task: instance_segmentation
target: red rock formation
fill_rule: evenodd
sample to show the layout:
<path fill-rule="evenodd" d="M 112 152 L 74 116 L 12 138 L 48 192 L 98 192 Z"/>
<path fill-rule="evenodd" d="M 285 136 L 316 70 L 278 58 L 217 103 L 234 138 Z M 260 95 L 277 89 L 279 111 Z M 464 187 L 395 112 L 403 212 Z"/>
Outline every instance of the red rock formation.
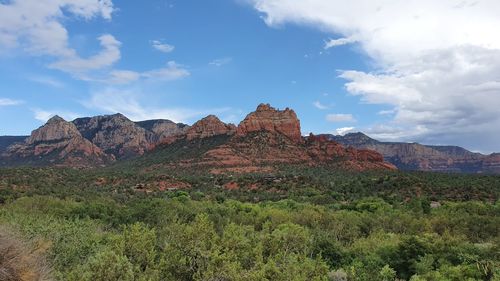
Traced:
<path fill-rule="evenodd" d="M 236 129 L 235 125 L 231 124 L 226 124 L 213 115 L 210 115 L 198 121 L 189 128 L 186 133 L 186 139 L 189 140 L 197 139 L 201 139 L 218 135 L 231 135 L 235 133 Z"/>
<path fill-rule="evenodd" d="M 79 132 L 74 124 L 66 121 L 59 116 L 55 116 L 48 121 L 45 125 L 33 131 L 30 137 L 24 142 L 10 146 L 4 156 L 11 159 L 21 164 L 42 163 L 46 163 L 57 164 L 75 167 L 84 167 L 104 164 L 113 161 L 114 157 L 107 155 L 98 147 L 83 137 Z"/>
<path fill-rule="evenodd" d="M 247 115 L 245 119 L 239 124 L 237 131 L 237 136 L 246 136 L 248 133 L 262 131 L 276 132 L 286 136 L 296 143 L 302 143 L 302 138 L 300 128 L 300 123 L 294 111 L 287 108 L 284 110 L 278 110 L 272 107 L 268 104 L 260 104 L 255 111 Z"/>

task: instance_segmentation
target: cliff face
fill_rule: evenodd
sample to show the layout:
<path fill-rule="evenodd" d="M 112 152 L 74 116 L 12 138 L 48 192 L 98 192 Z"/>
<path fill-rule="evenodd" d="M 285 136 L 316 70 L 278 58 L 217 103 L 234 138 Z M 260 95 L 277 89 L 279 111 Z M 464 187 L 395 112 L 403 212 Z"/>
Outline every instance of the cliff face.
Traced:
<path fill-rule="evenodd" d="M 180 136 L 185 135 L 190 126 L 180 123 L 176 123 L 169 120 L 161 119 L 157 119 L 155 120 L 150 120 L 135 122 L 137 125 L 152 133 L 152 138 L 149 140 L 151 144 L 161 143 L 168 139 Z"/>
<path fill-rule="evenodd" d="M 114 157 L 110 156 L 105 153 L 98 147 L 87 140 L 81 135 L 74 124 L 66 121 L 57 115 L 49 120 L 45 125 L 33 131 L 31 135 L 23 142 L 9 146 L 3 156 L 3 162 L 9 162 L 17 164 L 45 164 L 64 165 L 76 167 L 86 167 L 98 165 L 103 165 L 113 161 Z"/>
<path fill-rule="evenodd" d="M 328 138 L 336 141 L 346 146 L 350 146 L 360 149 L 369 149 L 374 150 L 382 154 L 387 161 L 395 165 L 400 169 L 405 170 L 418 170 L 448 172 L 459 172 L 478 173 L 487 172 L 499 173 L 500 160 L 494 154 L 490 155 L 485 155 L 471 152 L 463 148 L 455 146 L 429 146 L 416 143 L 380 142 L 369 137 L 361 133 L 351 133 L 344 136 L 337 136 L 327 135 Z"/>
<path fill-rule="evenodd" d="M 284 135 L 294 142 L 299 143 L 303 141 L 301 136 L 300 123 L 294 111 L 287 108 L 284 110 L 277 110 L 268 104 L 260 104 L 255 111 L 247 115 L 245 119 L 238 125 L 237 133 L 239 136 L 243 136 L 253 132 L 264 131 L 275 132 Z"/>
<path fill-rule="evenodd" d="M 90 118 L 80 118 L 73 121 L 80 133 L 87 139 L 107 153 L 112 154 L 117 158 L 125 158 L 142 154 L 147 150 L 150 145 L 150 140 L 154 138 L 152 133 L 139 126 L 121 114 L 98 116 Z"/>
<path fill-rule="evenodd" d="M 276 164 L 297 164 L 310 166 L 325 165 L 334 165 L 340 168 L 359 171 L 370 169 L 395 169 L 394 165 L 384 162 L 382 155 L 374 151 L 346 148 L 339 144 L 326 138 L 310 136 L 307 140 L 300 135 L 300 122 L 292 109 L 278 110 L 268 105 L 260 104 L 256 111 L 249 114 L 238 126 L 235 135 L 233 126 L 224 124 L 214 116 L 210 116 L 196 123 L 188 130 L 186 140 L 201 139 L 219 135 L 231 136 L 224 143 L 211 148 L 199 157 L 183 159 L 182 165 L 189 166 L 203 166 L 208 167 L 217 172 L 232 171 L 244 172 L 271 171 Z"/>

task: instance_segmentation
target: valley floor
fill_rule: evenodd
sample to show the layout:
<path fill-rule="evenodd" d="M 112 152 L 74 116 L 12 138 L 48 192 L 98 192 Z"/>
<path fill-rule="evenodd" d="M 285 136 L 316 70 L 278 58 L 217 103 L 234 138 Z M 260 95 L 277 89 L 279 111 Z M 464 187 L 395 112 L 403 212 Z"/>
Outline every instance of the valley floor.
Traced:
<path fill-rule="evenodd" d="M 213 175 L 203 172 L 126 170 L 122 169 L 80 170 L 48 168 L 21 168 L 0 170 L 0 251 L 15 249 L 27 257 L 21 259 L 0 253 L 0 279 L 7 280 L 287 280 L 500 280 L 499 230 L 500 220 L 500 176 L 389 172 L 353 173 L 335 171 L 324 168 L 280 167 L 279 172 L 271 174 Z M 34 264 L 28 271 L 18 264 Z M 9 274 L 19 279 L 1 279 Z"/>

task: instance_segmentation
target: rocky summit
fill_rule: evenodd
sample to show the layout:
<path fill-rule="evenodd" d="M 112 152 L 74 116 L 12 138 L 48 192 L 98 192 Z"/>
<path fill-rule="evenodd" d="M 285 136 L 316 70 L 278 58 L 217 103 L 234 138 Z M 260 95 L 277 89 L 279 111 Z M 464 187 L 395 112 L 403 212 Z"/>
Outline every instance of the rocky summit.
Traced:
<path fill-rule="evenodd" d="M 217 117 L 213 115 L 209 115 L 193 124 L 186 132 L 186 139 L 189 140 L 197 139 L 201 139 L 218 135 L 230 135 L 234 134 L 236 130 L 236 126 L 232 124 L 226 124 Z"/>
<path fill-rule="evenodd" d="M 33 131 L 30 136 L 23 142 L 14 144 L 8 147 L 6 151 L 2 155 L 2 165 L 16 164 L 27 165 L 59 165 L 77 167 L 87 167 L 107 164 L 113 161 L 114 157 L 103 152 L 103 150 L 83 137 L 73 123 L 66 121 L 58 116 L 54 116 L 43 126 Z"/>
<path fill-rule="evenodd" d="M 291 140 L 298 143 L 303 141 L 300 128 L 300 122 L 293 110 L 287 108 L 284 110 L 277 110 L 268 104 L 260 104 L 255 111 L 247 115 L 245 119 L 238 125 L 237 133 L 239 136 L 243 136 L 249 133 L 261 131 L 276 132 L 285 136 Z"/>

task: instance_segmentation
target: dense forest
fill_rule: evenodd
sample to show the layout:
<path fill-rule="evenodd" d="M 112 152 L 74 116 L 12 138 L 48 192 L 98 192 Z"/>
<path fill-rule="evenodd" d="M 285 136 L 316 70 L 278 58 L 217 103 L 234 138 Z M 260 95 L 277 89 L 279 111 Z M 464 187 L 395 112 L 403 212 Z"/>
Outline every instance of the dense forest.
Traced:
<path fill-rule="evenodd" d="M 331 280 L 500 280 L 500 239 L 498 231 L 500 224 L 500 177 L 491 175 L 464 175 L 415 172 L 373 172 L 359 173 L 335 171 L 327 168 L 309 168 L 294 166 L 282 166 L 273 174 L 215 175 L 202 171 L 138 171 L 120 168 L 85 170 L 54 168 L 20 168 L 0 170 L 0 276 L 26 275 L 40 276 L 40 280 Z"/>

